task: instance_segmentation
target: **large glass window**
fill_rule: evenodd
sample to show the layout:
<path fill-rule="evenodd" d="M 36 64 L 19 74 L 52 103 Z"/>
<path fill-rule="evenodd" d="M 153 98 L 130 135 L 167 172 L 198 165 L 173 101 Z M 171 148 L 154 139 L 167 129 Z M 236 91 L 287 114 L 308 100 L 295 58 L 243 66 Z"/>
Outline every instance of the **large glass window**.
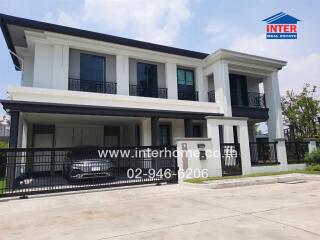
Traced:
<path fill-rule="evenodd" d="M 106 79 L 106 66 L 105 59 L 104 57 L 87 54 L 81 53 L 80 56 L 80 76 L 81 80 L 94 81 L 104 82 Z"/>
<path fill-rule="evenodd" d="M 139 96 L 156 97 L 158 97 L 157 84 L 157 65 L 144 63 L 138 62 L 137 65 L 137 92 Z"/>

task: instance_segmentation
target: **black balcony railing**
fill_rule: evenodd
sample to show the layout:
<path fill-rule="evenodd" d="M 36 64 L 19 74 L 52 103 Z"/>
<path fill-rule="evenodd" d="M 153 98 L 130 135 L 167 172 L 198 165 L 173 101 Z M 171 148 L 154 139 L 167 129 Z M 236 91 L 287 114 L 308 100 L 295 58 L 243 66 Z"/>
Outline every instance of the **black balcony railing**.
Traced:
<path fill-rule="evenodd" d="M 252 92 L 248 92 L 248 105 L 249 107 L 262 108 L 266 108 L 265 95 L 266 94 Z"/>
<path fill-rule="evenodd" d="M 208 92 L 208 101 L 211 102 L 215 102 L 215 92 L 216 91 L 212 90 Z"/>
<path fill-rule="evenodd" d="M 137 85 L 129 85 L 129 95 L 132 96 L 141 96 L 145 97 L 162 98 L 167 98 L 167 88 L 163 88 L 145 87 Z"/>
<path fill-rule="evenodd" d="M 231 96 L 231 101 L 233 106 L 245 107 L 256 108 L 266 108 L 265 94 L 261 93 L 251 92 L 247 92 L 247 94 L 243 94 L 242 92 L 237 92 L 232 95 Z"/>
<path fill-rule="evenodd" d="M 178 90 L 178 98 L 179 100 L 183 100 L 198 101 L 198 92 L 196 91 L 188 91 Z"/>
<path fill-rule="evenodd" d="M 113 82 L 104 82 L 100 81 L 86 80 L 73 78 L 69 78 L 69 87 L 68 85 L 69 90 L 75 91 L 92 92 L 97 93 L 116 94 L 117 92 L 117 83 Z"/>

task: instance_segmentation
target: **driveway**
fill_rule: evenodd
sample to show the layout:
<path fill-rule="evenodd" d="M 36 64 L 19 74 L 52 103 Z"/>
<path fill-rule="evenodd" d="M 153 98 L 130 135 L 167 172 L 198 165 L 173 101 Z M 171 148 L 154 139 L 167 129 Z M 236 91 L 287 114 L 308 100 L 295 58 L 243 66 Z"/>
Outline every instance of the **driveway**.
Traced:
<path fill-rule="evenodd" d="M 180 185 L 153 186 L 107 191 L 40 197 L 34 197 L 23 200 L 0 200 L 0 239 L 75 239 L 79 240 L 114 239 L 181 239 L 185 240 L 190 239 L 287 239 L 320 239 L 320 182 L 306 182 L 295 184 L 286 184 L 282 183 L 224 189 L 203 189 Z"/>

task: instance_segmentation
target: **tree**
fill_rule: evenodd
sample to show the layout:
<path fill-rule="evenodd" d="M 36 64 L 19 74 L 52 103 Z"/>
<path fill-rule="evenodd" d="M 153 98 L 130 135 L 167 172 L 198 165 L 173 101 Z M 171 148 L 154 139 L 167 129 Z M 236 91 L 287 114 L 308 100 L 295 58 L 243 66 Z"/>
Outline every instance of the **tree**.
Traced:
<path fill-rule="evenodd" d="M 305 84 L 301 93 L 296 94 L 292 91 L 287 91 L 285 96 L 281 98 L 282 109 L 284 117 L 284 123 L 290 128 L 290 133 L 294 135 L 296 140 L 302 140 L 305 138 L 316 138 L 320 139 L 320 132 L 318 119 L 320 114 L 320 101 L 314 97 L 317 91 L 317 87 L 309 84 Z"/>

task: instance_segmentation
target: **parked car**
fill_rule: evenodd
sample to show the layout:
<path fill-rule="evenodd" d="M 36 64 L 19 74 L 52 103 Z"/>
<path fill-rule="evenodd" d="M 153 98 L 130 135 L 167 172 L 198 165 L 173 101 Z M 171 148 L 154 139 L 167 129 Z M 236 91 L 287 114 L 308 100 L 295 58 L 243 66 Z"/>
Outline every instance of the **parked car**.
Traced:
<path fill-rule="evenodd" d="M 98 147 L 78 146 L 71 151 L 68 155 L 67 160 L 63 164 L 63 176 L 70 181 L 82 180 L 87 179 L 99 179 L 103 178 L 108 179 L 113 178 L 114 174 L 113 173 L 113 163 L 112 159 L 100 158 L 97 151 Z"/>

